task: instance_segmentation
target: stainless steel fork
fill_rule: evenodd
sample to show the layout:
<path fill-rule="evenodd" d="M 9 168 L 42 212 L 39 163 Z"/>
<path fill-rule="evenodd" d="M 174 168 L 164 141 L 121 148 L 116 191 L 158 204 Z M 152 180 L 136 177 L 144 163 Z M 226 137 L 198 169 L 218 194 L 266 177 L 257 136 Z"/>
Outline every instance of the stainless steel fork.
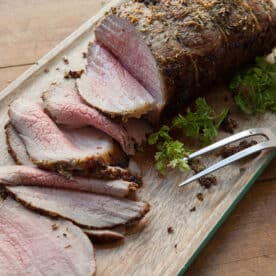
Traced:
<path fill-rule="evenodd" d="M 258 143 L 226 158 L 211 166 L 191 177 L 185 181 L 178 185 L 180 187 L 190 183 L 208 174 L 213 172 L 234 162 L 248 156 L 266 149 L 270 149 L 271 150 L 276 149 L 276 136 L 270 129 L 264 128 L 255 128 L 253 129 L 249 129 L 233 135 L 217 142 L 211 145 L 201 149 L 189 155 L 185 160 L 191 160 L 195 158 L 218 149 L 229 144 L 249 137 L 258 135 L 266 137 L 266 141 Z"/>

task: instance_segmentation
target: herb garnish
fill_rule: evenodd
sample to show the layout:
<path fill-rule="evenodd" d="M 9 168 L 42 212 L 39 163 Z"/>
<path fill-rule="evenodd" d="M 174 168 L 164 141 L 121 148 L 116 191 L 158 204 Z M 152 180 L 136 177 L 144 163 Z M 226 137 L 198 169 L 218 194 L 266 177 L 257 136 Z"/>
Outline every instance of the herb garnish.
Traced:
<path fill-rule="evenodd" d="M 247 67 L 239 71 L 233 78 L 230 84 L 230 88 L 235 94 L 234 98 L 235 102 L 238 106 L 244 113 L 249 114 L 263 113 L 267 110 L 276 111 L 276 64 L 269 63 L 263 58 L 257 57 L 255 63 L 256 64 Z"/>
<path fill-rule="evenodd" d="M 185 116 L 179 115 L 173 119 L 171 127 L 167 125 L 163 125 L 158 131 L 150 135 L 148 142 L 151 145 L 157 145 L 157 151 L 155 155 L 156 165 L 157 170 L 163 175 L 164 175 L 167 168 L 178 168 L 183 171 L 187 170 L 190 168 L 187 160 L 183 158 L 188 156 L 191 150 L 187 149 L 181 141 L 171 138 L 170 131 L 176 128 L 181 130 L 185 136 L 196 138 L 203 144 L 207 144 L 213 141 L 217 137 L 218 129 L 228 112 L 228 110 L 224 110 L 218 115 L 206 102 L 204 98 L 198 98 L 196 101 L 196 111 L 192 113 L 189 108 Z"/>
<path fill-rule="evenodd" d="M 172 127 L 182 129 L 184 135 L 188 137 L 196 138 L 198 140 L 204 145 L 208 144 L 215 140 L 218 133 L 218 129 L 228 113 L 228 110 L 224 110 L 218 115 L 206 102 L 204 98 L 197 98 L 196 102 L 196 111 L 192 113 L 190 109 L 188 109 L 186 116 L 180 115 L 173 119 L 172 123 Z"/>
<path fill-rule="evenodd" d="M 149 136 L 148 142 L 150 145 L 157 144 L 157 151 L 155 155 L 156 165 L 157 170 L 163 175 L 165 174 L 167 168 L 174 168 L 178 167 L 181 171 L 189 170 L 189 166 L 187 160 L 183 159 L 183 158 L 188 156 L 190 152 L 185 148 L 183 143 L 177 140 L 173 140 L 169 133 L 170 129 L 168 126 L 164 125 L 160 129 L 159 131 L 154 133 Z"/>

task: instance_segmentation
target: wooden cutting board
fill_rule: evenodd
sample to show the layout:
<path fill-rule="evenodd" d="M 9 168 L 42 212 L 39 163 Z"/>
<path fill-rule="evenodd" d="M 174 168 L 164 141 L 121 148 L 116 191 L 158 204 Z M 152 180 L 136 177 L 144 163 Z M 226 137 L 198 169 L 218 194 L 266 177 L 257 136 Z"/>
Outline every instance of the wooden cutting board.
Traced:
<path fill-rule="evenodd" d="M 176 187 L 180 180 L 188 176 L 172 172 L 164 179 L 160 179 L 150 164 L 143 165 L 144 181 L 144 186 L 139 193 L 139 197 L 150 202 L 152 206 L 152 210 L 142 223 L 129 235 L 124 243 L 112 248 L 97 248 L 97 255 L 98 275 L 111 275 L 115 274 L 126 275 L 175 275 L 183 266 L 187 267 L 191 260 L 209 238 L 253 182 L 253 180 L 270 159 L 271 155 L 265 154 L 246 164 L 240 164 L 226 168 L 218 173 L 218 185 L 208 190 L 204 190 L 196 182 L 180 190 Z M 63 82 L 64 70 L 84 68 L 85 61 L 82 57 L 82 52 L 86 50 L 87 45 L 93 38 L 92 28 L 95 20 L 104 13 L 101 10 L 100 14 L 90 20 L 58 46 L 0 94 L 0 122 L 2 129 L 7 119 L 7 104 L 18 97 L 38 98 L 42 91 L 46 89 L 51 82 Z M 275 115 L 269 113 L 257 118 L 239 118 L 241 130 L 254 126 L 272 126 L 275 121 Z M 4 165 L 12 162 L 6 151 L 3 132 L 0 133 L 1 144 L 0 148 L 2 155 L 0 159 L 0 164 Z M 210 93 L 209 101 L 220 106 L 225 97 L 221 92 L 223 88 L 218 86 L 217 91 Z M 202 192 L 205 200 L 200 203 L 196 197 L 197 192 Z M 65 54 L 71 62 L 66 66 L 61 59 Z M 204 160 L 205 164 L 212 162 L 217 158 L 211 157 Z M 168 234 L 167 228 L 171 226 L 175 233 Z M 240 172 L 240 166 L 248 166 L 245 171 Z M 111 6 L 123 1 L 112 1 Z M 191 207 L 196 207 L 196 212 L 190 212 Z M 45 68 L 49 69 L 49 73 L 44 72 Z"/>

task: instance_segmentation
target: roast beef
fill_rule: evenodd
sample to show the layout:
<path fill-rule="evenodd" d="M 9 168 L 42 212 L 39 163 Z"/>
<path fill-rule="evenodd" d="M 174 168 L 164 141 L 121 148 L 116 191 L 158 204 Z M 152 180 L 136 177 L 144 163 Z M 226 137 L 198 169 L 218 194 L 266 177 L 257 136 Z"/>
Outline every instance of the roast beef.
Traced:
<path fill-rule="evenodd" d="M 152 110 L 154 102 L 153 98 L 140 83 L 136 81 L 122 65 L 118 61 L 115 57 L 98 44 L 90 44 L 88 52 L 88 60 L 86 74 L 83 74 L 81 78 L 77 80 L 77 86 L 80 96 L 90 105 L 113 117 L 119 116 L 123 118 L 133 117 L 138 118 L 142 115 Z"/>
<path fill-rule="evenodd" d="M 8 151 L 9 152 L 11 156 L 18 165 L 35 166 L 31 160 L 26 150 L 24 143 L 15 129 L 11 124 L 12 123 L 7 123 L 5 127 L 5 131 L 7 147 Z"/>
<path fill-rule="evenodd" d="M 114 122 L 110 119 L 92 107 L 90 107 L 83 102 L 78 94 L 73 90 L 65 86 L 59 86 L 55 85 L 50 87 L 42 96 L 47 113 L 54 119 L 57 124 L 61 124 L 66 125 L 72 127 L 93 126 L 109 135 L 117 141 L 121 146 L 124 151 L 129 154 L 134 154 L 134 148 L 132 140 L 128 136 L 127 132 L 123 129 L 121 125 Z"/>
<path fill-rule="evenodd" d="M 76 147 L 84 152 L 88 152 L 95 153 L 103 160 L 105 165 L 127 167 L 128 163 L 128 158 L 127 156 L 116 143 L 114 143 L 112 139 L 104 133 L 98 130 L 93 127 L 86 127 L 75 129 L 60 126 L 59 128 L 68 140 Z"/>
<path fill-rule="evenodd" d="M 136 79 L 150 92 L 157 102 L 157 115 L 169 101 L 180 103 L 197 94 L 219 77 L 226 74 L 259 55 L 270 52 L 276 43 L 276 10 L 270 0 L 191 0 L 187 1 L 179 0 L 168 0 L 144 1 L 130 0 L 117 8 L 113 8 L 99 23 L 95 31 L 96 40 L 109 50 Z"/>
<path fill-rule="evenodd" d="M 88 132 L 82 133 L 81 138 L 84 142 L 85 135 L 90 139 L 95 135 L 95 141 L 93 140 L 89 142 L 90 149 L 85 149 L 80 148 L 72 141 L 74 138 L 78 139 L 76 135 L 72 136 L 73 138 L 69 140 L 67 135 L 65 135 L 43 111 L 40 105 L 35 103 L 31 103 L 23 100 L 17 100 L 10 105 L 9 114 L 12 125 L 15 127 L 21 138 L 32 161 L 39 167 L 49 169 L 70 171 L 71 170 L 97 170 L 105 167 L 110 162 L 110 158 L 114 149 L 114 145 L 110 139 L 103 133 L 93 129 L 94 134 L 92 133 L 92 129 Z"/>
<path fill-rule="evenodd" d="M 34 166 L 34 165 L 29 158 L 24 144 L 22 140 L 18 135 L 18 134 L 11 124 L 7 124 L 5 128 L 6 133 L 6 137 L 8 148 L 8 150 L 16 163 L 20 165 Z M 107 167 L 94 171 L 83 171 L 79 172 L 81 175 L 89 177 L 94 177 L 106 179 L 122 179 L 126 181 L 133 182 L 140 184 L 143 183 L 141 179 L 140 174 L 130 172 L 129 170 L 116 166 L 107 166 Z M 64 174 L 63 170 L 60 172 Z"/>
<path fill-rule="evenodd" d="M 53 172 L 41 170 L 41 169 L 25 166 L 2 166 L 0 169 L 0 184 L 5 185 L 10 185 L 15 186 L 19 185 L 32 186 L 41 186 L 48 187 L 61 188 L 82 191 L 95 193 L 100 194 L 104 194 L 112 196 L 122 197 L 126 197 L 131 191 L 135 191 L 137 187 L 136 183 L 129 182 L 122 180 L 102 180 L 90 178 L 78 177 L 70 177 L 69 179 L 59 174 Z"/>
<path fill-rule="evenodd" d="M 120 225 L 128 224 L 140 220 L 149 210 L 149 204 L 143 202 L 139 202 L 107 196 L 75 191 L 64 190 L 60 189 L 35 187 L 14 186 L 7 186 L 6 188 L 16 199 L 24 204 L 28 207 L 39 211 L 54 217 L 61 217 L 69 220 L 83 227 L 89 228 L 102 229 L 114 227 Z"/>
<path fill-rule="evenodd" d="M 117 232 L 109 230 L 89 230 L 83 229 L 84 233 L 90 238 L 93 243 L 107 243 L 119 241 L 124 239 L 124 235 L 121 234 Z"/>
<path fill-rule="evenodd" d="M 88 238 L 81 229 L 70 222 L 61 219 L 57 220 L 45 217 L 28 210 L 18 203 L 11 199 L 0 200 L 0 242 L 1 246 L 0 255 L 0 275 L 34 276 L 43 275 L 51 276 L 58 275 L 70 275 L 75 276 L 94 275 L 96 270 L 93 248 L 91 243 Z"/>

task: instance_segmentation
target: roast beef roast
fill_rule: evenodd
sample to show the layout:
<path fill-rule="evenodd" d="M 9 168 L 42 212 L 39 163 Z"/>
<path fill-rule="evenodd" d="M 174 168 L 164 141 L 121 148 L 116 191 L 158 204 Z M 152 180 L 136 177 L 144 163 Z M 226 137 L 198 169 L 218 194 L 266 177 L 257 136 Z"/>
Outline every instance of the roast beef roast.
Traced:
<path fill-rule="evenodd" d="M 16 165 L 14 166 L 0 166 L 0 184 L 5 185 L 10 185 L 15 186 L 19 185 L 32 186 L 39 186 L 59 188 L 89 192 L 93 193 L 111 195 L 109 196 L 126 197 L 132 191 L 136 190 L 138 185 L 135 183 L 122 180 L 103 180 L 90 178 L 80 177 L 73 177 L 67 178 L 61 175 L 54 172 L 49 171 L 45 171 L 37 168 L 21 165 L 21 166 Z"/>
<path fill-rule="evenodd" d="M 30 208 L 34 209 L 54 217 L 61 217 L 69 220 L 81 226 L 89 228 L 102 229 L 115 227 L 115 226 L 127 224 L 138 221 L 149 211 L 149 204 L 147 203 L 134 201 L 126 199 L 88 193 L 82 192 L 50 188 L 15 186 L 7 186 L 6 189 L 18 200 Z"/>
<path fill-rule="evenodd" d="M 90 105 L 113 117 L 119 116 L 125 118 L 133 117 L 137 118 L 153 109 L 154 99 L 145 89 L 120 63 L 113 55 L 98 44 L 90 44 L 88 52 L 88 60 L 86 74 L 83 74 L 81 78 L 77 80 L 77 88 L 81 97 Z"/>
<path fill-rule="evenodd" d="M 9 198 L 0 201 L 0 242 L 1 246 L 0 255 L 0 275 L 7 275 L 33 276 L 44 275 L 50 276 L 59 275 L 70 275 L 75 276 L 94 275 L 96 270 L 96 265 L 94 255 L 93 247 L 87 236 L 83 232 L 80 228 L 67 221 L 60 219 L 56 220 L 40 215 L 28 210 L 14 200 Z"/>
<path fill-rule="evenodd" d="M 150 92 L 157 102 L 157 115 L 169 101 L 180 102 L 185 102 L 219 77 L 228 73 L 259 55 L 270 52 L 276 43 L 276 10 L 270 0 L 190 0 L 186 1 L 180 0 L 168 0 L 146 1 L 131 0 L 116 8 L 112 8 L 109 14 L 102 19 L 96 28 L 95 33 L 97 42 L 110 51 L 133 76 Z"/>

